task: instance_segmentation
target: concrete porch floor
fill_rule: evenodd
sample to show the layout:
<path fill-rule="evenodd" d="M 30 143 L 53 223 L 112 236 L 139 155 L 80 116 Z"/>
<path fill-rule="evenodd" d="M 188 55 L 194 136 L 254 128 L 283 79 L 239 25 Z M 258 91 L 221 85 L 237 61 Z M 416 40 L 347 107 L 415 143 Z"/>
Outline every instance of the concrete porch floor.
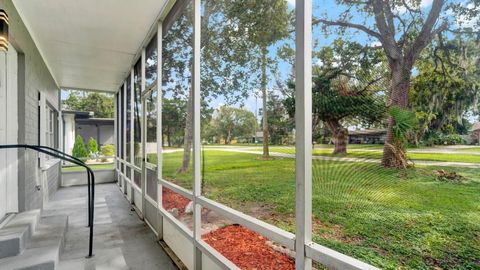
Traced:
<path fill-rule="evenodd" d="M 46 216 L 63 214 L 69 216 L 69 225 L 65 240 L 65 246 L 60 258 L 59 269 L 96 269 L 100 270 L 115 269 L 160 269 L 164 270 L 177 269 L 161 247 L 155 240 L 155 236 L 148 226 L 141 221 L 121 192 L 116 184 L 100 184 L 96 186 L 95 195 L 94 258 L 84 259 L 88 252 L 88 238 L 86 197 L 88 188 L 84 186 L 61 188 L 44 208 L 42 215 Z"/>

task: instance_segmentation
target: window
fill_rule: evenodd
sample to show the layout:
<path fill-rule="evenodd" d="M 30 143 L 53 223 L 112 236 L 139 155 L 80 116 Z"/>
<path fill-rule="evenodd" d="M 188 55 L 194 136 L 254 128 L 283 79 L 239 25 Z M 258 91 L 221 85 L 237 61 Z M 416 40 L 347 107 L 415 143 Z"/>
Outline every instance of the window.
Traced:
<path fill-rule="evenodd" d="M 131 125 L 132 127 L 131 118 L 131 76 L 128 76 L 126 83 L 126 139 L 126 162 L 129 163 L 131 162 Z"/>
<path fill-rule="evenodd" d="M 120 115 L 119 125 L 120 127 L 119 133 L 120 141 L 120 145 L 119 149 L 120 157 L 123 161 L 125 157 L 124 153 L 125 149 L 124 126 L 125 128 L 124 119 L 125 119 L 124 112 L 125 108 L 124 103 L 125 99 L 124 94 L 125 96 L 124 85 L 123 84 L 120 90 L 120 111 L 119 109 Z M 121 167 L 121 172 L 124 173 L 124 168 L 123 163 Z"/>
<path fill-rule="evenodd" d="M 162 153 L 162 179 L 171 182 L 187 189 L 191 189 L 193 176 L 192 163 L 193 127 L 193 116 L 192 111 L 186 108 L 191 108 L 192 100 L 192 89 L 191 84 L 192 80 L 193 40 L 193 1 L 189 1 L 188 5 L 175 20 L 172 24 L 170 29 L 163 34 L 161 59 L 162 77 L 159 81 L 162 83 L 162 93 L 158 93 L 162 99 L 162 142 L 164 148 L 168 147 L 171 151 Z"/>
<path fill-rule="evenodd" d="M 157 154 L 157 89 L 156 85 L 158 60 L 157 55 L 157 35 L 155 35 L 146 48 L 145 71 L 145 80 L 146 86 L 145 93 L 145 115 L 146 119 L 145 123 L 146 141 L 146 162 L 156 166 Z"/>
<path fill-rule="evenodd" d="M 56 139 L 57 135 L 58 123 L 57 118 L 58 120 L 57 114 L 58 114 L 56 110 L 54 108 L 47 104 L 45 107 L 46 123 L 47 123 L 45 133 L 45 146 L 48 146 L 53 148 L 57 148 L 58 144 Z"/>
<path fill-rule="evenodd" d="M 53 105 L 48 102 L 43 94 L 40 91 L 38 97 L 39 102 L 38 113 L 38 144 L 54 148 L 58 148 L 58 112 Z M 53 158 L 48 155 L 40 155 L 40 166 L 43 167 L 45 166 L 44 161 Z"/>
<path fill-rule="evenodd" d="M 149 43 L 145 51 L 145 83 L 144 104 L 145 116 L 144 127 L 145 149 L 146 171 L 146 194 L 155 201 L 157 197 L 157 173 L 156 169 L 157 163 L 157 98 L 157 68 L 158 64 L 157 51 L 157 36 L 155 35 Z"/>
<path fill-rule="evenodd" d="M 134 119 L 133 117 L 134 124 L 133 128 L 134 136 L 133 135 L 134 143 L 134 164 L 139 167 L 143 166 L 142 165 L 142 154 L 141 143 L 142 145 L 141 139 L 142 135 L 141 130 L 142 108 L 141 97 L 141 60 L 139 60 L 134 68 Z"/>
<path fill-rule="evenodd" d="M 148 90 L 153 86 L 154 86 L 157 79 L 157 66 L 158 62 L 157 51 L 157 36 L 155 35 L 152 39 L 148 45 L 146 49 L 145 71 L 145 78 L 146 90 Z"/>
<path fill-rule="evenodd" d="M 138 167 L 142 167 L 142 143 L 141 139 L 142 135 L 141 130 L 142 108 L 141 97 L 141 60 L 139 60 L 134 67 L 134 83 L 133 96 L 134 100 L 133 107 L 133 134 L 134 154 L 133 152 L 134 160 L 134 165 Z M 134 182 L 139 188 L 141 185 L 141 178 L 138 172 L 136 170 L 134 173 Z"/>

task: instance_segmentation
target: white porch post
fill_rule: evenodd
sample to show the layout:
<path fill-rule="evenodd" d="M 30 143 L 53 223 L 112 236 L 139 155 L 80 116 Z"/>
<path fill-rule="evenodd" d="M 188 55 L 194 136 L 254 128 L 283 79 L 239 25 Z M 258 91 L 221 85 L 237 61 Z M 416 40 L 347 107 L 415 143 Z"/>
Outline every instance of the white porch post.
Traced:
<path fill-rule="evenodd" d="M 119 159 L 120 155 L 119 148 L 119 142 L 118 138 L 120 138 L 119 120 L 120 116 L 120 112 L 119 110 L 121 106 L 120 101 L 121 90 L 119 90 L 115 95 L 115 99 L 116 101 L 114 105 L 114 110 L 115 114 L 114 119 L 114 151 L 114 160 L 117 183 L 116 183 L 120 188 L 121 184 L 120 174 Z M 66 152 L 65 148 L 64 151 Z"/>
<path fill-rule="evenodd" d="M 131 70 L 130 81 L 130 100 L 127 102 L 130 102 L 130 141 L 127 143 L 130 143 L 130 158 L 127 162 L 131 164 L 130 169 L 130 175 L 128 175 L 131 184 L 130 185 L 130 195 L 129 199 L 132 204 L 134 203 L 134 194 L 135 190 L 134 185 L 134 175 L 135 171 L 134 166 L 134 131 L 135 125 L 133 124 L 134 122 L 134 101 L 135 95 L 134 86 L 135 88 L 134 81 L 134 69 L 133 66 Z"/>
<path fill-rule="evenodd" d="M 201 240 L 201 205 L 197 204 L 197 199 L 201 194 L 201 153 L 201 142 L 200 133 L 201 129 L 200 124 L 201 105 L 200 86 L 200 65 L 201 43 L 201 0 L 193 0 L 194 7 L 193 10 L 194 14 L 193 33 L 193 72 L 192 76 L 193 100 L 193 150 L 193 164 L 194 168 L 193 187 L 193 201 L 194 207 L 193 211 L 194 219 L 194 225 L 193 229 L 194 239 L 194 269 L 198 270 L 202 269 L 202 253 L 197 244 L 197 241 Z"/>
<path fill-rule="evenodd" d="M 163 95 L 162 90 L 162 53 L 163 43 L 162 45 L 163 27 L 161 20 L 158 24 L 157 35 L 157 180 L 157 203 L 159 211 L 157 211 L 157 219 L 158 225 L 157 230 L 158 236 L 158 240 L 163 240 L 163 217 L 160 212 L 160 209 L 163 209 L 163 188 L 160 180 L 162 179 L 163 175 L 163 170 L 162 166 L 163 162 L 163 153 L 162 155 L 163 147 L 162 124 L 162 99 Z"/>
<path fill-rule="evenodd" d="M 114 158 L 115 170 L 117 173 L 119 169 L 118 165 L 119 159 L 118 160 L 119 154 L 119 150 L 118 152 L 119 146 L 118 142 L 119 134 L 119 127 L 118 129 L 119 123 L 119 109 L 120 95 L 120 91 L 119 91 L 115 94 L 114 113 L 115 111 L 114 122 Z M 117 184 L 119 184 L 119 181 L 117 181 Z M 64 148 L 63 150 L 65 152 L 66 152 Z M 60 118 L 63 119 L 63 118 L 64 117 Z M 118 177 L 118 172 L 117 175 Z"/>
<path fill-rule="evenodd" d="M 296 33 L 295 37 L 296 55 L 295 65 L 296 73 L 295 79 L 296 85 L 295 97 L 296 103 L 295 105 L 296 109 L 295 117 L 297 134 L 296 135 L 296 234 L 295 249 L 296 253 L 295 264 L 297 270 L 310 270 L 312 267 L 312 260 L 306 257 L 305 246 L 311 242 L 312 234 L 312 115 L 312 98 L 311 94 L 312 80 L 311 72 L 312 68 L 311 64 L 312 36 L 311 22 L 312 16 L 312 5 L 311 0 L 296 0 Z"/>
<path fill-rule="evenodd" d="M 75 128 L 75 124 L 74 115 L 72 114 L 63 114 L 62 119 L 63 117 L 64 127 L 63 125 L 64 132 L 63 137 L 64 135 L 64 140 L 63 151 L 68 154 L 72 154 L 72 151 L 75 139 L 75 131 L 74 133 Z"/>
<path fill-rule="evenodd" d="M 122 162 L 123 169 L 122 186 L 122 190 L 125 194 L 127 192 L 126 185 L 126 180 L 123 178 L 126 178 L 126 167 L 127 169 L 126 160 L 126 151 L 127 153 L 126 144 L 127 146 L 126 135 L 126 119 L 127 103 L 126 99 L 127 83 L 125 79 L 123 86 L 123 105 L 122 103 L 123 109 L 122 117 L 123 125 L 123 130 L 121 130 L 123 138 L 122 146 L 123 156 L 123 164 Z"/>
<path fill-rule="evenodd" d="M 140 182 L 142 197 L 142 210 L 141 208 L 143 219 L 146 215 L 146 198 L 145 200 L 146 192 L 146 172 L 145 163 L 146 159 L 145 155 L 146 137 L 147 139 L 146 132 L 146 127 L 145 123 L 146 119 L 146 110 L 143 95 L 145 88 L 146 81 L 145 78 L 145 71 L 146 51 L 143 47 L 141 55 L 141 76 L 140 101 L 142 109 L 141 118 L 140 123 L 141 123 L 140 127 L 141 131 L 141 141 L 140 143 L 141 147 L 140 151 L 142 154 L 142 159 L 140 167 L 141 169 L 141 184 Z"/>

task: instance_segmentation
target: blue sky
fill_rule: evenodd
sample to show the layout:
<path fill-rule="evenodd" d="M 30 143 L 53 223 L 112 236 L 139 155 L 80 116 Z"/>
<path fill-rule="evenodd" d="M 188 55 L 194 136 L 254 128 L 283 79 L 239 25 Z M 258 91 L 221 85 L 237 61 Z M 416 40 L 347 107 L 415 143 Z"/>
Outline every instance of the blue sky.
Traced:
<path fill-rule="evenodd" d="M 344 7 L 337 5 L 334 0 L 313 0 L 313 8 L 312 13 L 314 17 L 327 17 L 335 21 L 343 10 Z M 334 32 L 328 35 L 324 35 L 321 31 L 319 26 L 315 26 L 313 29 L 313 41 L 316 45 L 313 50 L 316 51 L 322 47 L 330 45 L 338 36 Z M 363 32 L 353 32 L 351 31 L 345 36 L 351 38 L 351 41 L 356 41 L 362 44 L 378 44 L 378 41 L 369 37 Z M 249 98 L 242 102 L 245 108 L 253 112 L 257 109 L 261 107 L 261 98 L 255 98 L 254 92 L 259 90 L 252 89 L 252 93 Z M 279 74 L 282 80 L 286 80 L 291 73 L 292 67 L 289 63 L 279 60 L 278 64 L 278 68 L 275 72 Z M 359 13 L 353 13 L 352 21 L 356 23 L 370 25 L 374 23 L 371 18 L 366 20 Z M 270 48 L 270 57 L 277 58 L 276 53 L 276 49 L 281 45 L 286 43 L 293 47 L 293 34 L 290 40 L 280 42 Z M 221 97 L 219 97 L 210 102 L 210 107 L 217 108 L 225 103 L 225 100 Z M 427 12 L 431 5 L 433 0 L 421 0 L 420 7 Z M 270 79 L 268 88 L 272 91 L 274 84 L 273 76 L 269 76 Z M 289 8 L 294 9 L 295 5 L 295 0 L 287 0 L 289 4 Z M 64 92 L 62 94 L 62 99 L 67 98 L 68 94 Z M 400 15 L 406 11 L 401 9 L 397 11 Z M 317 59 L 313 59 L 313 63 L 316 64 Z"/>
<path fill-rule="evenodd" d="M 312 13 L 314 17 L 322 17 L 328 10 L 328 17 L 335 19 L 342 11 L 334 1 L 330 0 L 313 0 L 313 8 Z M 292 66 L 288 63 L 278 59 L 276 55 L 276 49 L 285 43 L 290 44 L 290 47 L 294 48 L 293 33 L 289 41 L 280 41 L 277 45 L 270 47 L 270 57 L 279 60 L 277 72 L 284 81 L 289 76 L 292 70 Z M 316 44 L 314 50 L 318 50 L 322 47 L 330 45 L 339 36 L 333 33 L 327 36 L 322 33 L 319 26 L 315 26 L 313 29 L 313 43 Z M 253 112 L 258 108 L 262 107 L 262 98 L 255 98 L 255 94 L 253 94 L 243 102 L 245 108 Z M 369 39 L 367 35 L 363 33 L 357 33 L 351 36 L 354 40 L 363 44 L 367 44 L 373 42 L 373 41 Z M 226 103 L 223 98 L 218 98 L 209 104 L 211 107 L 216 108 Z M 273 75 L 268 77 L 272 79 L 269 82 L 269 89 L 271 92 L 274 85 Z M 287 0 L 289 4 L 289 8 L 294 9 L 295 5 L 295 0 Z M 313 63 L 316 64 L 317 59 L 313 59 Z M 251 91 L 255 93 L 255 90 Z M 275 92 L 277 94 L 281 93 Z"/>

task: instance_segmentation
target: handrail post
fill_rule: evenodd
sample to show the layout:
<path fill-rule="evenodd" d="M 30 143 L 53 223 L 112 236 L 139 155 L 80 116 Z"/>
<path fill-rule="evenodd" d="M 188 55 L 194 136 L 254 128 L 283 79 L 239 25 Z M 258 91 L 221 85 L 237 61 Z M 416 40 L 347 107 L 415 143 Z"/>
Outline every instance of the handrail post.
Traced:
<path fill-rule="evenodd" d="M 93 237 L 94 219 L 94 215 L 95 195 L 94 197 L 95 191 L 95 178 L 93 172 L 90 168 L 88 168 L 89 172 L 91 175 L 91 184 L 90 189 L 91 187 L 91 193 L 89 210 L 90 216 L 89 214 L 90 228 L 89 249 L 89 253 L 87 257 L 85 258 L 90 258 L 94 256 L 93 253 Z"/>
<path fill-rule="evenodd" d="M 91 191 L 90 188 L 91 182 L 91 178 L 90 174 L 87 169 L 87 185 L 88 191 L 87 206 L 88 210 L 87 217 L 87 227 L 91 227 L 92 225 L 90 206 L 91 194 L 90 196 Z"/>

